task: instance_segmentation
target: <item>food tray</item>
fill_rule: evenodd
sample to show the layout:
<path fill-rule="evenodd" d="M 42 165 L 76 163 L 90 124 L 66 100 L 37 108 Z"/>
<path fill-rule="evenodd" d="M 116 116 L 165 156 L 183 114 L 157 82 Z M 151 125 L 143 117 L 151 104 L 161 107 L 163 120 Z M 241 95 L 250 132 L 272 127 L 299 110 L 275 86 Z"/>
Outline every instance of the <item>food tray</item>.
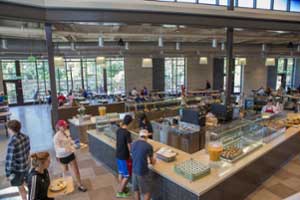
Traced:
<path fill-rule="evenodd" d="M 67 186 L 67 185 L 66 181 L 62 178 L 58 179 L 57 179 L 53 181 L 52 182 L 49 187 L 49 190 L 53 192 L 58 192 L 66 188 Z"/>
<path fill-rule="evenodd" d="M 243 153 L 242 149 L 234 147 L 230 147 L 228 148 L 222 151 L 224 152 L 221 153 L 221 157 L 225 159 L 228 159 L 232 160 L 239 156 Z"/>
<path fill-rule="evenodd" d="M 158 158 L 166 162 L 171 162 L 175 160 L 176 158 L 177 153 L 170 149 L 166 148 L 162 147 L 164 148 L 160 148 L 157 152 L 156 150 L 156 154 L 157 158 Z"/>
<path fill-rule="evenodd" d="M 239 160 L 249 154 L 260 148 L 263 144 L 262 142 L 256 142 L 251 144 L 250 144 L 242 149 L 242 151 L 243 153 L 238 156 L 233 158 L 234 159 L 229 159 L 223 158 L 221 155 L 221 160 L 231 163 L 233 163 Z"/>
<path fill-rule="evenodd" d="M 191 181 L 194 181 L 200 178 L 209 174 L 210 172 L 210 167 L 201 163 L 199 160 L 190 159 L 178 164 L 175 164 L 174 169 L 175 173 L 176 173 Z"/>

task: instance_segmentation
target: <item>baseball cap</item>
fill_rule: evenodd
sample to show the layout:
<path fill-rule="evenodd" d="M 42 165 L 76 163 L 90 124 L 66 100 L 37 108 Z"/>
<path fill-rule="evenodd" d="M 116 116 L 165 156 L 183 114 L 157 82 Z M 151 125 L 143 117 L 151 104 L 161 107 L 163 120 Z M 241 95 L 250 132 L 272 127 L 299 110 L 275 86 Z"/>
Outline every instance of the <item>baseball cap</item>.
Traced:
<path fill-rule="evenodd" d="M 141 131 L 140 129 L 139 135 L 140 137 L 145 136 L 149 137 L 147 136 L 149 136 L 149 132 L 147 130 L 143 129 Z"/>
<path fill-rule="evenodd" d="M 68 127 L 68 123 L 64 120 L 59 120 L 56 125 L 56 127 L 62 127 L 67 128 Z"/>

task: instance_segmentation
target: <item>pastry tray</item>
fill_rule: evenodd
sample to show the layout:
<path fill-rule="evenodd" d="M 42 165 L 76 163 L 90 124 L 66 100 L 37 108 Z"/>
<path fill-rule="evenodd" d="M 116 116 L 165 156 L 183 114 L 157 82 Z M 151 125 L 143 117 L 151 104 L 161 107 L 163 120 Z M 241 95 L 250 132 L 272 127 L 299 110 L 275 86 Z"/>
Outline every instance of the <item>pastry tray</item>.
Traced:
<path fill-rule="evenodd" d="M 243 148 L 242 147 L 242 151 L 243 153 L 236 157 L 232 159 L 228 159 L 221 156 L 220 159 L 227 162 L 232 163 L 233 163 L 239 160 L 244 157 L 253 152 L 261 147 L 262 147 L 263 143 L 259 141 L 260 142 L 255 142 Z M 244 137 L 243 139 L 245 140 Z"/>
<path fill-rule="evenodd" d="M 194 181 L 209 174 L 210 172 L 210 167 L 201 163 L 201 161 L 193 159 L 190 159 L 183 162 L 174 165 L 174 169 L 175 173 L 176 173 L 191 181 Z"/>

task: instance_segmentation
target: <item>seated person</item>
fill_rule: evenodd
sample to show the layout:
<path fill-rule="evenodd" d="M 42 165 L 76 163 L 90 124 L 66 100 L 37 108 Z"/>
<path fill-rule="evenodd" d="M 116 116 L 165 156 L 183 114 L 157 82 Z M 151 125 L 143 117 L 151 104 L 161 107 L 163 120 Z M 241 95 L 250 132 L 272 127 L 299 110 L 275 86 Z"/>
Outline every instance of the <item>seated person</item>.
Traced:
<path fill-rule="evenodd" d="M 66 101 L 66 97 L 62 94 L 64 93 L 60 93 L 58 97 L 58 102 L 59 106 L 63 106 Z"/>
<path fill-rule="evenodd" d="M 138 92 L 135 86 L 131 91 L 130 94 L 133 96 L 137 96 L 138 94 Z"/>
<path fill-rule="evenodd" d="M 272 94 L 272 89 L 269 87 L 268 87 L 265 92 L 266 95 L 269 96 Z"/>
<path fill-rule="evenodd" d="M 148 90 L 146 86 L 145 85 L 141 92 L 141 95 L 146 96 L 148 95 Z"/>

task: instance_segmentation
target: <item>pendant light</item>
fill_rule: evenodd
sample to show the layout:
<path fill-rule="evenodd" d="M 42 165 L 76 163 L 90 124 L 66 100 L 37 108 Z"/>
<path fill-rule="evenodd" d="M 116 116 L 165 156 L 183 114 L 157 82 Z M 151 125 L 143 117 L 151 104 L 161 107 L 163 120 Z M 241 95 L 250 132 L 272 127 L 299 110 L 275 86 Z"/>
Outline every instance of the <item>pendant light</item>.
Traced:
<path fill-rule="evenodd" d="M 2 49 L 8 49 L 7 42 L 7 40 L 6 39 L 2 39 L 1 42 L 2 45 Z"/>
<path fill-rule="evenodd" d="M 213 48 L 217 48 L 217 39 L 213 39 L 212 42 L 212 46 Z"/>
<path fill-rule="evenodd" d="M 126 42 L 125 45 L 125 50 L 129 50 L 129 42 Z"/>
<path fill-rule="evenodd" d="M 104 40 L 102 36 L 99 36 L 98 41 L 98 46 L 102 48 L 104 47 Z"/>
<path fill-rule="evenodd" d="M 163 42 L 163 40 L 162 36 L 159 36 L 158 41 L 158 45 L 161 49 L 164 45 Z"/>
<path fill-rule="evenodd" d="M 180 49 L 180 42 L 176 42 L 176 50 L 179 51 Z"/>

